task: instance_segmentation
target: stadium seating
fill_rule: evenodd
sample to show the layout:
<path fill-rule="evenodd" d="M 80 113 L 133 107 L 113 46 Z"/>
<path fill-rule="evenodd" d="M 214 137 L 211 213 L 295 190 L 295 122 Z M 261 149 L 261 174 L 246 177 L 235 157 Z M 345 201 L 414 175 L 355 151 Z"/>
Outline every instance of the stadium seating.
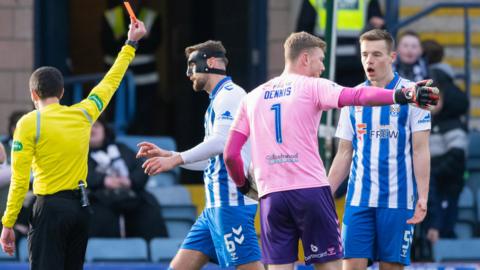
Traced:
<path fill-rule="evenodd" d="M 163 187 L 175 185 L 178 183 L 177 179 L 174 174 L 170 173 L 161 173 L 161 174 L 150 176 L 147 182 L 146 187 L 147 190 L 158 187 Z"/>
<path fill-rule="evenodd" d="M 27 238 L 23 238 L 21 239 L 20 240 L 17 248 L 18 252 L 18 257 L 21 262 L 27 262 L 29 259 L 28 246 L 28 242 Z"/>
<path fill-rule="evenodd" d="M 138 151 L 137 144 L 144 141 L 153 143 L 163 149 L 172 151 L 176 151 L 176 144 L 175 140 L 171 137 L 165 136 L 143 136 L 123 135 L 119 135 L 116 139 L 117 142 L 123 143 L 131 149 L 136 152 Z M 180 172 L 180 169 L 177 167 L 168 173 L 173 173 L 177 180 Z"/>
<path fill-rule="evenodd" d="M 17 259 L 17 254 L 14 254 L 14 256 L 10 256 L 6 253 L 4 253 L 4 252 L 0 250 L 0 262 L 3 261 L 16 261 Z"/>
<path fill-rule="evenodd" d="M 171 238 L 183 238 L 187 235 L 190 230 L 190 229 L 194 222 L 194 220 L 185 218 L 167 218 L 169 219 L 165 219 L 166 227 L 167 227 L 168 235 Z"/>
<path fill-rule="evenodd" d="M 150 257 L 152 262 L 168 262 L 173 258 L 180 247 L 182 242 L 183 242 L 183 238 L 156 238 L 151 240 L 150 245 Z"/>
<path fill-rule="evenodd" d="M 468 138 L 469 136 L 469 146 L 467 152 L 467 168 L 470 173 L 475 172 L 480 172 L 480 132 L 476 131 L 474 131 L 469 133 Z"/>
<path fill-rule="evenodd" d="M 433 247 L 434 257 L 435 262 L 456 261 L 456 262 L 471 261 L 480 261 L 480 241 L 479 237 L 474 239 L 441 239 L 436 242 Z"/>
<path fill-rule="evenodd" d="M 178 185 L 174 186 L 166 187 L 161 187 L 149 189 L 149 192 L 153 194 L 156 198 L 161 206 L 162 210 L 162 214 L 165 219 L 186 219 L 194 221 L 197 216 L 197 211 L 196 206 L 192 204 L 192 201 L 190 193 L 185 187 Z"/>
<path fill-rule="evenodd" d="M 476 235 L 477 223 L 477 206 L 474 193 L 471 187 L 467 185 L 465 185 L 460 195 L 458 203 L 458 220 L 455 226 L 455 232 L 458 238 L 467 239 L 465 238 L 470 238 Z"/>
<path fill-rule="evenodd" d="M 86 262 L 97 262 L 101 261 L 105 262 L 114 261 L 148 261 L 148 247 L 146 241 L 141 238 L 90 238 L 88 244 L 86 254 Z"/>
<path fill-rule="evenodd" d="M 184 187 L 180 185 L 158 188 L 154 188 L 149 190 L 157 199 L 162 206 L 173 205 L 191 205 L 192 203 L 190 192 Z"/>

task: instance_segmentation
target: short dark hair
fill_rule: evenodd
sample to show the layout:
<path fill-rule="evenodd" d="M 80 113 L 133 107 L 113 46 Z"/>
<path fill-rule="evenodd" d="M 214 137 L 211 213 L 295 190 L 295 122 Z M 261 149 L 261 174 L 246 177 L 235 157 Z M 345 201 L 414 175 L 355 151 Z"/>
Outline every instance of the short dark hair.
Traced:
<path fill-rule="evenodd" d="M 35 90 L 37 94 L 41 99 L 45 99 L 51 97 L 55 97 L 60 98 L 62 93 L 63 87 L 63 77 L 60 71 L 53 67 L 48 66 L 44 67 L 41 67 L 34 71 L 30 77 L 29 84 L 30 90 Z"/>
<path fill-rule="evenodd" d="M 444 54 L 444 47 L 436 41 L 434 40 L 427 40 L 422 42 L 422 45 L 424 53 L 425 59 L 426 59 L 428 64 L 432 64 L 439 63 L 443 60 Z"/>
<path fill-rule="evenodd" d="M 391 34 L 388 32 L 384 30 L 380 29 L 374 29 L 369 31 L 368 31 L 361 35 L 359 39 L 359 42 L 366 41 L 375 41 L 382 40 L 386 42 L 387 48 L 390 53 L 394 50 L 395 44 L 394 40 Z"/>
<path fill-rule="evenodd" d="M 323 51 L 327 50 L 326 49 L 326 43 L 320 38 L 306 32 L 302 31 L 302 32 L 291 33 L 284 43 L 284 52 L 285 60 L 295 61 L 302 52 L 314 48 L 319 48 Z"/>
<path fill-rule="evenodd" d="M 401 39 L 405 37 L 406 36 L 411 36 L 417 38 L 420 42 L 420 37 L 418 33 L 416 31 L 412 30 L 406 30 L 402 32 L 398 35 L 397 40 L 399 44 L 401 40 Z"/>
<path fill-rule="evenodd" d="M 8 134 L 10 138 L 13 138 L 13 131 L 15 128 L 17 123 L 20 119 L 21 117 L 27 113 L 29 112 L 25 111 L 14 111 L 9 115 L 8 122 Z"/>
<path fill-rule="evenodd" d="M 211 52 L 220 53 L 224 55 L 226 55 L 226 50 L 221 41 L 209 40 L 208 41 L 194 45 L 190 46 L 185 49 L 185 54 L 187 58 L 195 51 L 207 51 Z M 228 65 L 228 59 L 225 57 L 220 58 L 223 60 L 225 65 Z"/>

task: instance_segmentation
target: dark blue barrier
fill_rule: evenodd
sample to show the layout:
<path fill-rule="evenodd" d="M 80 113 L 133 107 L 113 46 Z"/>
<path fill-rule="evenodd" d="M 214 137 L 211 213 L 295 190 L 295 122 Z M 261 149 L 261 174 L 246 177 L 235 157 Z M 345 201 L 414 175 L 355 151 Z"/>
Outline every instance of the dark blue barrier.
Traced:
<path fill-rule="evenodd" d="M 147 263 L 95 263 L 91 264 L 85 264 L 84 270 L 167 270 L 169 264 Z M 0 270 L 28 270 L 30 266 L 26 263 L 0 263 Z M 223 269 L 216 265 L 210 264 L 203 268 L 203 270 L 218 270 Z M 228 268 L 225 270 L 233 270 L 236 268 Z"/>
<path fill-rule="evenodd" d="M 95 263 L 93 264 L 85 264 L 84 270 L 165 270 L 168 268 L 168 264 L 149 263 Z M 420 264 L 414 264 L 405 268 L 405 270 L 426 270 L 424 269 L 433 270 L 475 270 L 480 269 L 480 264 L 452 263 L 437 264 L 433 263 L 422 263 Z M 24 263 L 0 263 L 0 270 L 29 270 L 28 264 Z M 203 270 L 218 270 L 223 269 L 216 265 L 210 264 L 203 268 Z M 296 270 L 313 270 L 313 266 L 297 265 Z M 378 264 L 376 264 L 368 269 L 372 270 L 378 270 Z M 232 270 L 235 268 L 228 268 L 225 270 Z"/>

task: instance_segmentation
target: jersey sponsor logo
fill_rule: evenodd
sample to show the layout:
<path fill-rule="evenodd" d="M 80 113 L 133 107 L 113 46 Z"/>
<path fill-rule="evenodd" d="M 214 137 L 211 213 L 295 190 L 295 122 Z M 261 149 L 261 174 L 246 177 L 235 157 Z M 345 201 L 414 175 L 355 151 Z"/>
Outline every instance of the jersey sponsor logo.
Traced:
<path fill-rule="evenodd" d="M 289 96 L 291 93 L 291 86 L 287 86 L 289 87 L 283 88 L 270 90 L 266 90 L 264 94 L 264 99 L 271 99 L 278 98 L 286 96 Z"/>
<path fill-rule="evenodd" d="M 234 87 L 233 84 L 229 83 L 225 85 L 224 88 L 225 89 L 228 91 L 233 90 Z"/>
<path fill-rule="evenodd" d="M 418 124 L 429 123 L 431 122 L 431 116 L 430 114 L 426 114 L 424 118 L 418 121 Z"/>
<path fill-rule="evenodd" d="M 368 134 L 370 138 L 384 139 L 395 138 L 395 139 L 398 138 L 399 133 L 398 130 L 391 130 L 389 125 L 383 125 L 385 126 L 380 126 L 380 129 L 376 130 L 372 130 L 368 131 Z"/>
<path fill-rule="evenodd" d="M 360 140 L 364 139 L 363 138 L 363 134 L 364 136 L 367 132 L 367 125 L 364 123 L 357 123 L 356 125 L 357 133 L 357 138 Z"/>
<path fill-rule="evenodd" d="M 267 155 L 266 157 L 268 164 L 272 165 L 282 163 L 295 163 L 299 161 L 299 154 L 297 153 L 293 154 L 275 154 Z"/>
<path fill-rule="evenodd" d="M 310 245 L 311 252 L 315 253 L 305 257 L 305 261 L 308 261 L 315 258 L 321 258 L 325 257 L 334 256 L 337 254 L 335 247 L 330 247 L 326 250 L 320 253 L 316 253 L 318 252 L 318 247 L 313 245 Z"/>
<path fill-rule="evenodd" d="M 390 106 L 390 116 L 394 117 L 398 117 L 401 108 L 400 105 L 396 104 Z"/>
<path fill-rule="evenodd" d="M 103 111 L 102 110 L 104 106 L 104 105 L 102 101 L 98 95 L 94 94 L 88 96 L 88 99 L 93 101 L 94 102 L 96 106 L 99 111 Z"/>
<path fill-rule="evenodd" d="M 377 139 L 390 139 L 392 138 L 397 139 L 399 134 L 399 130 L 392 130 L 390 126 L 391 125 L 381 125 L 379 129 L 375 129 L 369 130 L 368 131 L 367 124 L 363 123 L 358 123 L 357 125 L 356 123 L 357 138 L 361 141 L 365 135 L 372 139 L 376 138 Z"/>
<path fill-rule="evenodd" d="M 18 152 L 23 150 L 23 145 L 20 141 L 14 140 L 12 144 L 13 153 L 14 152 Z"/>
<path fill-rule="evenodd" d="M 232 116 L 230 111 L 226 111 L 218 117 L 218 119 L 227 120 L 233 120 L 233 116 Z"/>

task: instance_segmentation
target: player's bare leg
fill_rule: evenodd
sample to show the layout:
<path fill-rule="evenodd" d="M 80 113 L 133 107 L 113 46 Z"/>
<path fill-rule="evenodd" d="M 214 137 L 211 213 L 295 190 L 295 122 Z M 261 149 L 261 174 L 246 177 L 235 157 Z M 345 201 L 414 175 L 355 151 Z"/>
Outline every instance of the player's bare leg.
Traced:
<path fill-rule="evenodd" d="M 334 260 L 336 261 L 332 261 L 324 263 L 318 263 L 314 264 L 314 269 L 317 270 L 340 270 L 342 267 L 342 260 Z"/>
<path fill-rule="evenodd" d="M 180 249 L 170 264 L 170 269 L 177 270 L 187 269 L 192 270 L 199 270 L 206 264 L 207 264 L 209 260 L 208 256 L 201 252 L 200 251 L 184 249 Z"/>
<path fill-rule="evenodd" d="M 269 264 L 267 268 L 269 270 L 293 270 L 294 268 L 294 264 L 292 263 L 288 264 Z"/>
<path fill-rule="evenodd" d="M 235 268 L 238 270 L 261 270 L 265 269 L 263 264 L 259 261 L 249 263 L 240 265 Z"/>
<path fill-rule="evenodd" d="M 343 270 L 363 270 L 367 269 L 368 261 L 368 259 L 364 258 L 351 258 L 349 259 L 344 259 L 343 262 Z"/>
<path fill-rule="evenodd" d="M 379 266 L 380 270 L 403 270 L 404 268 L 404 266 L 402 264 L 386 262 L 380 262 Z"/>

